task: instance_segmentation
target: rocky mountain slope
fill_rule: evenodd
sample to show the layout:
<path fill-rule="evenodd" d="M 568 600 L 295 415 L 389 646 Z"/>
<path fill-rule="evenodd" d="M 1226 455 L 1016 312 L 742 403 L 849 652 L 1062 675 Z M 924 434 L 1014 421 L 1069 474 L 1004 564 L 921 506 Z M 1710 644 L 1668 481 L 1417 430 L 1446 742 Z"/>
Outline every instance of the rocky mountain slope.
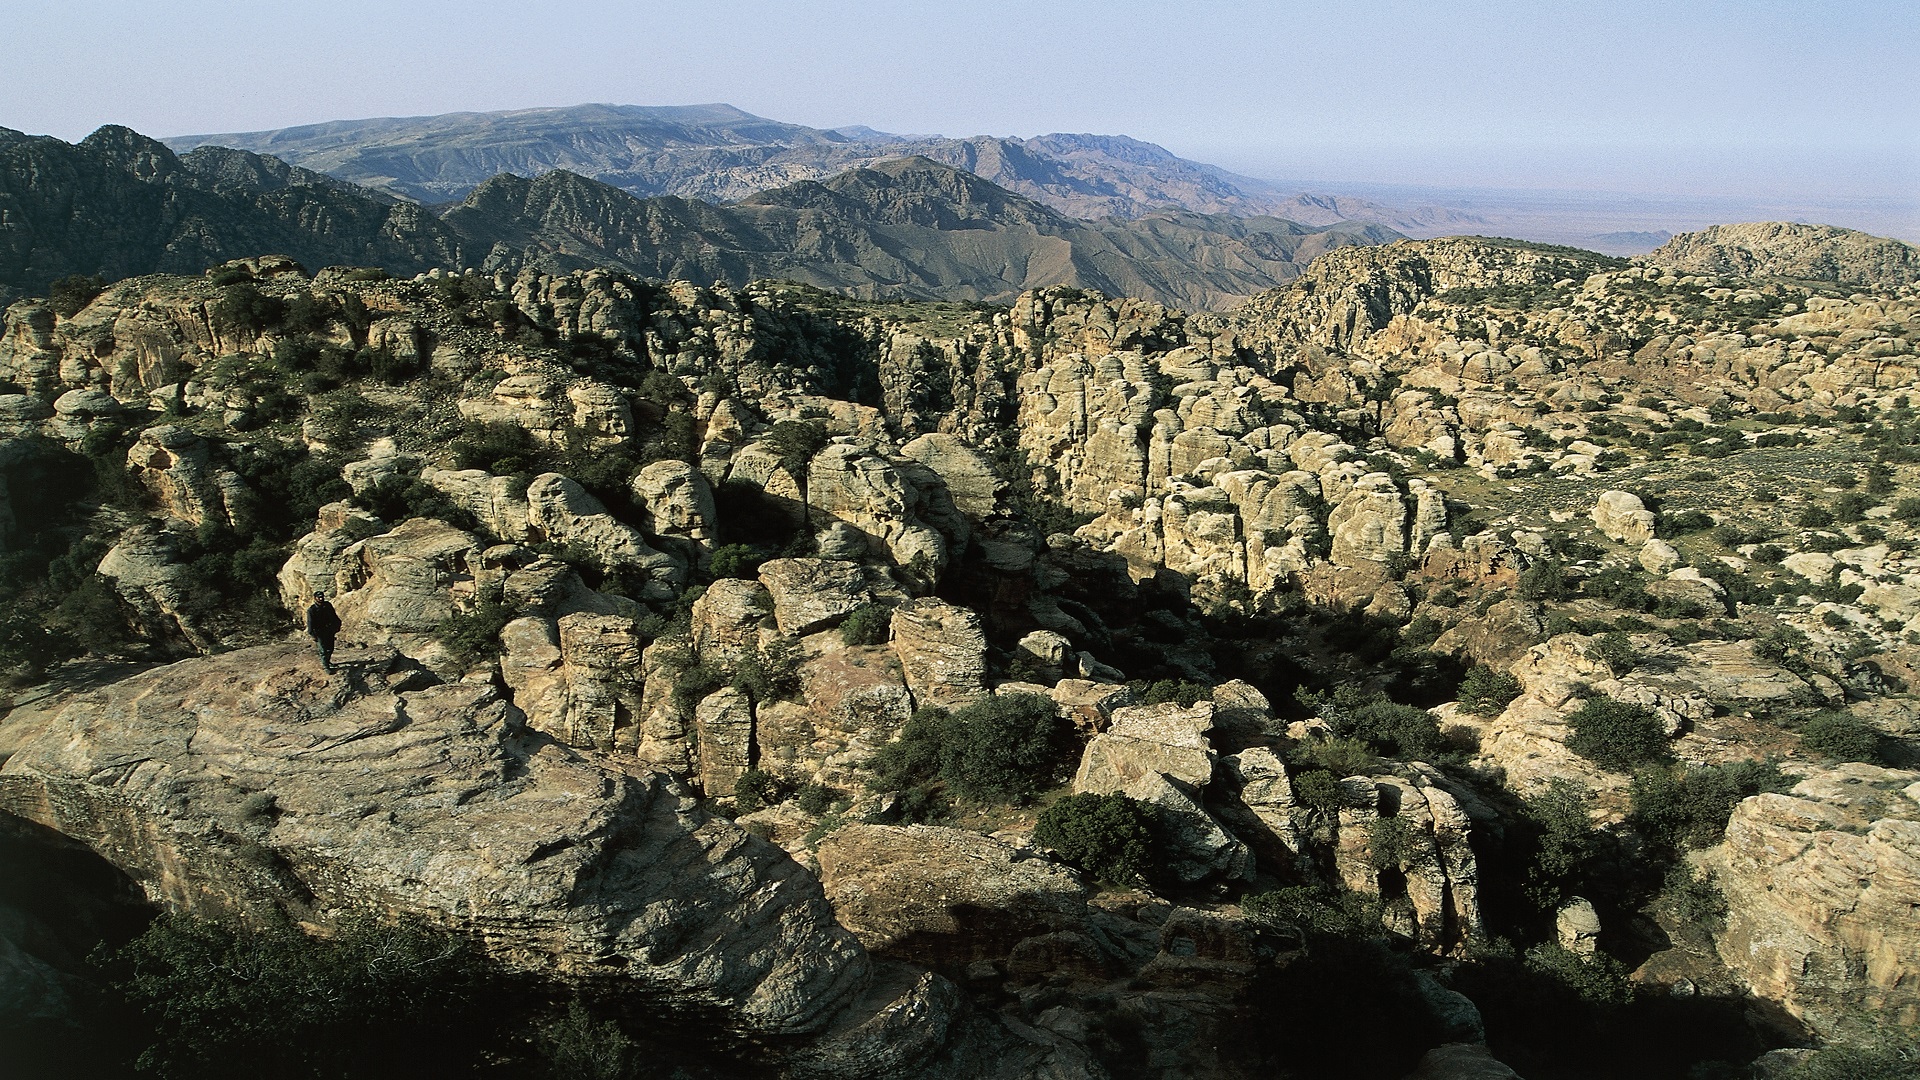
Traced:
<path fill-rule="evenodd" d="M 1920 248 L 1900 241 L 1829 226 L 1775 222 L 1717 225 L 1673 239 L 1641 260 L 1649 265 L 1681 274 L 1793 277 L 1880 289 L 1893 289 L 1920 281 Z"/>
<path fill-rule="evenodd" d="M 357 912 L 426 919 L 638 1033 L 665 1023 L 767 1075 L 1528 1077 L 1814 1075 L 1856 1061 L 1908 1069 L 1920 1012 L 1908 902 L 1919 879 L 1920 481 L 1920 294 L 1804 278 L 1686 275 L 1570 249 L 1460 238 L 1339 248 L 1233 312 L 1196 314 L 1065 286 L 1025 291 L 1009 307 L 850 298 L 795 284 L 669 285 L 602 268 L 391 277 L 261 256 L 195 276 L 133 277 L 65 311 L 33 298 L 9 305 L 0 339 L 6 498 L 0 648 L 17 696 L 0 723 L 0 808 L 20 823 L 82 843 L 155 907 L 340 928 Z M 787 189 L 755 212 L 799 215 L 820 204 L 883 229 L 1047 220 L 1048 211 L 959 174 L 918 167 Z M 94 979 L 37 936 L 12 934 L 8 988 Z M 289 615 L 326 596 L 345 624 L 328 673 Z"/>
<path fill-rule="evenodd" d="M 1177 157 L 1159 146 L 1120 136 L 1053 134 L 1033 138 L 896 136 L 863 129 L 821 130 L 767 120 L 723 104 L 676 107 L 598 105 L 337 122 L 263 132 L 184 136 L 166 140 L 178 151 L 213 145 L 264 153 L 359 184 L 429 203 L 454 201 L 501 172 L 530 177 L 554 170 L 568 170 L 643 197 L 670 195 L 722 204 L 797 182 L 820 179 L 897 157 L 920 156 L 969 172 L 1074 218 L 1131 218 L 1172 209 L 1207 214 L 1279 217 L 1320 226 L 1350 221 L 1400 228 L 1460 228 L 1478 220 L 1460 213 L 1396 210 L 1360 199 L 1301 194 Z"/>
<path fill-rule="evenodd" d="M 551 172 L 531 181 L 509 176 L 488 181 L 445 214 L 446 224 L 477 243 L 486 237 L 532 254 L 524 261 L 551 271 L 607 265 L 650 277 L 736 283 L 776 277 L 866 297 L 1007 301 L 1025 289 L 1058 283 L 1201 309 L 1225 308 L 1290 277 L 1315 256 L 1340 245 L 1384 242 L 1397 236 L 1377 225 L 1310 228 L 1278 219 L 1160 213 L 1125 223 L 1074 221 L 962 172 L 922 158 L 906 158 L 769 191 L 724 208 L 672 197 L 643 200 L 567 172 Z"/>
<path fill-rule="evenodd" d="M 649 277 L 744 284 L 772 276 L 863 295 L 1005 301 L 1027 288 L 1065 283 L 1197 308 L 1227 307 L 1287 279 L 1320 252 L 1345 244 L 1381 242 L 1398 236 L 1380 225 L 1307 227 L 1276 219 L 1161 212 L 1130 222 L 1080 222 L 926 158 L 907 158 L 767 191 L 727 208 L 682 198 L 642 199 L 562 170 L 531 180 L 498 175 L 437 217 L 419 207 L 248 152 L 204 146 L 183 157 L 126 129 L 104 129 L 78 146 L 21 136 L 7 141 L 0 214 L 12 224 L 0 263 L 0 287 L 38 291 L 67 273 L 119 276 L 156 271 L 189 272 L 253 251 L 282 251 L 315 265 L 361 263 L 408 275 L 441 265 L 513 270 L 525 265 L 557 270 L 606 265 Z"/>
<path fill-rule="evenodd" d="M 209 147 L 182 157 L 129 129 L 110 125 L 75 145 L 0 128 L 0 289 L 43 291 L 52 280 L 70 274 L 99 274 L 111 279 L 153 272 L 193 273 L 228 259 L 266 251 L 294 251 L 316 264 L 388 265 L 409 270 L 464 262 L 461 240 L 424 210 L 273 159 Z"/>

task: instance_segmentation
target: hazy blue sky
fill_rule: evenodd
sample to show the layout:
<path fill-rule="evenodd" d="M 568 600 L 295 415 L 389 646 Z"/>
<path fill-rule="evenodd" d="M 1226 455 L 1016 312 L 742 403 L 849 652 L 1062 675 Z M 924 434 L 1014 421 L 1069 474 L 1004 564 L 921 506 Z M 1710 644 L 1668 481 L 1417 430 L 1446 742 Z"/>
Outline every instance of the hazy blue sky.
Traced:
<path fill-rule="evenodd" d="M 1920 189 L 1920 3 L 1913 0 L 1478 2 L 964 2 L 501 3 L 225 2 L 103 3 L 0 0 L 12 41 L 0 87 L 0 125 L 73 139 L 108 121 L 160 135 L 256 129 L 343 118 L 599 102 L 673 104 L 724 101 L 772 118 L 820 126 L 861 123 L 896 132 L 949 134 L 1128 133 L 1243 172 L 1281 178 L 1747 194 L 1913 197 Z"/>

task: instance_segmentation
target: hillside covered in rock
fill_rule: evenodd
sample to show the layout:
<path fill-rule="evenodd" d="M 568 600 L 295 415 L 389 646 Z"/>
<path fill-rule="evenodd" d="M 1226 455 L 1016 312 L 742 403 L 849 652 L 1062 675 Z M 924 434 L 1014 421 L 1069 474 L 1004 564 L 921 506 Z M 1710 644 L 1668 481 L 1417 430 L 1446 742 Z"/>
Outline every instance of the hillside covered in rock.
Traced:
<path fill-rule="evenodd" d="M 0 724 L 0 834 L 77 899 L 55 911 L 0 890 L 0 1002 L 55 986 L 71 1001 L 5 1033 L 30 1049 L 69 1039 L 115 984 L 77 959 L 103 938 L 139 963 L 196 926 L 299 927 L 290 941 L 361 942 L 367 921 L 451 936 L 522 996 L 490 1049 L 498 1075 L 537 1075 L 583 1044 L 663 1075 L 1050 1077 L 1813 1077 L 1832 1067 L 1907 1069 L 1920 1016 L 1912 901 L 1920 884 L 1916 679 L 1920 681 L 1920 294 L 1791 276 L 1683 273 L 1566 248 L 1459 238 L 1338 248 L 1234 311 L 1203 314 L 1056 285 L 999 304 L 857 299 L 790 282 L 703 286 L 587 267 L 405 275 L 264 256 L 9 305 L 0 339 L 4 546 L 0 651 L 14 697 Z M 768 195 L 757 213 L 847 202 L 892 228 L 1042 210 L 977 182 L 884 172 Z M 298 624 L 319 598 L 343 623 L 329 669 Z M 232 1060 L 269 1051 L 226 1031 Z"/>

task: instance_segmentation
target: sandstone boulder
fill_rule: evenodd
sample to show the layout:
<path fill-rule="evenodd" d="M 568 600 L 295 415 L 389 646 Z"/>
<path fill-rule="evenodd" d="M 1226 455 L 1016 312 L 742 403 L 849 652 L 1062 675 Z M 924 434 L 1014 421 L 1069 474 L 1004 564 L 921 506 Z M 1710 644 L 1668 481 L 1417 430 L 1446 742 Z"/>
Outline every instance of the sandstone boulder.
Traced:
<path fill-rule="evenodd" d="M 972 961 L 1005 957 L 1023 937 L 1078 928 L 1085 921 L 1087 888 L 1072 870 L 1030 851 L 966 830 L 925 826 L 848 825 L 832 832 L 817 846 L 820 879 L 839 921 L 872 951 L 946 969 L 963 968 Z"/>
<path fill-rule="evenodd" d="M 662 775 L 608 770 L 523 727 L 518 712 L 486 684 L 462 683 L 394 693 L 370 670 L 362 683 L 323 673 L 310 647 L 291 641 L 163 667 L 93 692 L 53 697 L 13 711 L 0 726 L 0 808 L 87 843 L 168 906 L 207 915 L 280 909 L 320 924 L 366 905 L 470 931 L 502 963 L 566 977 L 621 980 L 691 1006 L 720 1009 L 743 1032 L 790 1036 L 821 1032 L 860 996 L 870 965 L 856 939 L 836 925 L 816 882 L 773 847 L 707 815 Z M 266 863 L 237 854 L 239 844 L 259 844 L 273 855 Z M 255 795 L 271 796 L 274 813 L 254 815 Z"/>
<path fill-rule="evenodd" d="M 1729 821 L 1724 842 L 1707 860 L 1728 902 L 1726 929 L 1715 941 L 1722 960 L 1760 996 L 1779 1003 L 1824 1036 L 1862 1034 L 1920 1024 L 1920 928 L 1913 919 L 1913 905 L 1920 896 L 1920 773 L 1849 763 L 1811 773 L 1787 794 L 1764 794 L 1742 801 Z"/>
<path fill-rule="evenodd" d="M 813 558 L 772 559 L 761 565 L 759 579 L 772 599 L 774 616 L 782 633 L 793 636 L 803 636 L 834 625 L 872 599 L 863 567 L 856 562 Z"/>
<path fill-rule="evenodd" d="M 970 704 L 985 696 L 986 642 L 977 612 L 933 598 L 918 598 L 895 608 L 891 623 L 891 640 L 917 705 L 954 708 Z"/>
<path fill-rule="evenodd" d="M 1213 727 L 1213 703 L 1203 701 L 1188 709 L 1171 702 L 1155 705 L 1122 707 L 1114 713 L 1108 729 L 1088 742 L 1073 783 L 1074 792 L 1104 794 L 1126 790 L 1144 776 L 1162 774 L 1197 788 L 1212 781 L 1215 756 L 1206 737 Z"/>
<path fill-rule="evenodd" d="M 1644 544 L 1654 538 L 1655 516 L 1635 494 L 1618 490 L 1610 490 L 1601 494 L 1591 512 L 1594 523 L 1602 533 L 1619 542 L 1636 546 Z"/>

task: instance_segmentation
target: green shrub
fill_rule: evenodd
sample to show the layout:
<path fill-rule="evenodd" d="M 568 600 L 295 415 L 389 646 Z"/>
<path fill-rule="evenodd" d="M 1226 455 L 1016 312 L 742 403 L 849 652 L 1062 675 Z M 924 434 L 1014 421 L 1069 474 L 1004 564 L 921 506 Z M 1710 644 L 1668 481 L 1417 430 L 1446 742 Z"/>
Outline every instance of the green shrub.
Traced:
<path fill-rule="evenodd" d="M 1835 515 L 1830 509 L 1816 505 L 1812 505 L 1802 509 L 1795 518 L 1795 524 L 1801 527 L 1810 528 L 1827 528 L 1835 523 Z"/>
<path fill-rule="evenodd" d="M 1368 851 L 1371 864 L 1376 871 L 1396 870 L 1418 861 L 1424 853 L 1415 836 L 1404 820 L 1396 816 L 1383 816 L 1375 819 L 1367 825 Z"/>
<path fill-rule="evenodd" d="M 1381 693 L 1348 684 L 1323 692 L 1296 693 L 1297 697 L 1327 721 L 1337 735 L 1363 740 L 1373 752 L 1390 757 L 1432 757 L 1443 748 L 1437 720 L 1427 710 L 1394 702 Z"/>
<path fill-rule="evenodd" d="M 1900 520 L 1907 521 L 1920 520 L 1920 498 L 1912 497 L 1899 499 L 1895 504 L 1894 517 Z"/>
<path fill-rule="evenodd" d="M 1876 500 L 1866 494 L 1858 492 L 1846 492 L 1833 499 L 1832 510 L 1833 517 L 1839 522 L 1852 523 L 1863 520 L 1866 511 L 1876 504 Z"/>
<path fill-rule="evenodd" d="M 392 1077 L 463 1074 L 479 1068 L 490 1043 L 486 1029 L 495 1022 L 474 1003 L 487 987 L 488 972 L 476 951 L 462 939 L 423 924 L 385 925 L 365 917 L 346 919 L 325 939 L 310 937 L 286 921 L 253 928 L 168 913 L 107 960 L 107 968 L 128 1000 L 152 1021 L 156 1040 L 140 1057 L 139 1067 L 166 1077 Z"/>
<path fill-rule="evenodd" d="M 1590 815 L 1590 794 L 1582 784 L 1557 777 L 1546 788 L 1525 801 L 1526 820 L 1534 835 L 1533 848 L 1527 871 L 1526 892 L 1542 910 L 1552 910 L 1574 890 L 1596 850 Z"/>
<path fill-rule="evenodd" d="M 709 560 L 709 571 L 715 579 L 735 578 L 750 579 L 757 577 L 759 565 L 769 557 L 767 551 L 745 544 L 728 544 L 715 548 Z"/>
<path fill-rule="evenodd" d="M 818 420 L 784 420 L 775 423 L 764 437 L 769 449 L 778 457 L 781 467 L 791 475 L 804 480 L 808 473 L 811 461 L 830 441 L 825 425 Z"/>
<path fill-rule="evenodd" d="M 774 775 L 758 768 L 749 768 L 735 782 L 735 805 L 740 813 L 749 814 L 784 800 L 787 794 L 785 787 Z"/>
<path fill-rule="evenodd" d="M 1661 519 L 1660 535 L 1668 538 L 1706 531 L 1714 528 L 1715 522 L 1709 514 L 1699 510 L 1689 510 Z"/>
<path fill-rule="evenodd" d="M 850 646 L 872 646 L 884 644 L 889 638 L 892 612 L 890 608 L 880 604 L 868 603 L 852 611 L 842 623 L 839 629 L 842 642 Z"/>
<path fill-rule="evenodd" d="M 1810 751 L 1835 760 L 1874 763 L 1881 761 L 1881 735 L 1875 728 L 1848 714 L 1841 712 L 1821 712 L 1808 719 L 1799 729 L 1802 745 Z"/>
<path fill-rule="evenodd" d="M 637 1045 L 612 1020 L 597 1020 L 577 997 L 571 1002 L 564 1017 L 539 1025 L 533 1037 L 541 1052 L 546 1076 L 554 1080 L 625 1080 L 638 1075 L 635 1064 Z"/>
<path fill-rule="evenodd" d="M 1645 706 L 1620 702 L 1601 695 L 1589 699 L 1567 719 L 1571 734 L 1567 742 L 1569 749 L 1609 770 L 1626 773 L 1641 765 L 1663 760 L 1668 755 L 1668 741 L 1661 720 Z"/>
<path fill-rule="evenodd" d="M 840 797 L 840 792 L 830 786 L 817 782 L 811 782 L 800 787 L 795 796 L 796 805 L 805 813 L 816 816 L 823 815 L 831 811 Z"/>
<path fill-rule="evenodd" d="M 1723 931 L 1728 908 L 1726 898 L 1708 871 L 1696 876 L 1690 867 L 1679 863 L 1669 872 L 1660 896 L 1681 926 L 1703 937 L 1710 938 Z"/>
<path fill-rule="evenodd" d="M 1521 573 L 1517 587 L 1517 594 L 1523 599 L 1538 601 L 1549 601 L 1565 599 L 1570 593 L 1564 564 L 1555 559 L 1543 559 L 1534 562 Z"/>
<path fill-rule="evenodd" d="M 1616 678 L 1630 672 L 1639 660 L 1638 651 L 1626 633 L 1614 631 L 1604 634 L 1587 644 L 1586 651 L 1587 656 L 1606 665 Z"/>
<path fill-rule="evenodd" d="M 1765 792 L 1786 791 L 1792 783 L 1769 763 L 1738 762 L 1678 770 L 1662 766 L 1645 767 L 1635 773 L 1630 790 L 1633 826 L 1652 841 L 1667 847 L 1708 847 L 1720 841 L 1731 813 L 1743 799 Z"/>
<path fill-rule="evenodd" d="M 1288 761 L 1298 769 L 1324 771 L 1338 778 L 1372 773 L 1380 766 L 1377 758 L 1365 741 L 1355 738 L 1337 736 L 1329 738 L 1310 738 L 1299 742 L 1288 751 Z"/>
<path fill-rule="evenodd" d="M 435 629 L 435 636 L 447 650 L 455 665 L 462 668 L 470 668 L 498 656 L 502 648 L 500 634 L 506 624 L 516 617 L 516 612 L 505 604 L 483 603 L 472 612 L 450 616 Z"/>
<path fill-rule="evenodd" d="M 1101 881 L 1122 886 L 1145 884 L 1156 865 L 1154 807 L 1120 794 L 1085 793 L 1070 795 L 1040 813 L 1033 835 L 1034 842 L 1058 852 L 1063 859 Z"/>
<path fill-rule="evenodd" d="M 1481 665 L 1475 665 L 1464 678 L 1459 689 L 1459 700 L 1462 706 L 1477 715 L 1488 716 L 1498 714 L 1521 693 L 1521 684 L 1512 674 Z"/>
<path fill-rule="evenodd" d="M 1290 886 L 1265 892 L 1249 894 L 1240 901 L 1241 911 L 1248 917 L 1271 924 L 1292 926 L 1304 931 L 1337 936 L 1355 937 L 1376 933 L 1380 925 L 1379 903 L 1359 894 L 1341 891 L 1325 886 Z"/>
<path fill-rule="evenodd" d="M 49 306 L 62 318 L 71 318 L 93 301 L 108 285 L 105 279 L 96 275 L 75 275 L 64 276 L 53 281 L 49 287 L 48 300 Z"/>
<path fill-rule="evenodd" d="M 1763 565 L 1778 565 L 1783 561 L 1787 553 L 1785 549 L 1777 545 L 1771 544 L 1763 544 L 1756 548 L 1752 556 L 1754 561 Z"/>
<path fill-rule="evenodd" d="M 1213 689 L 1207 685 L 1184 680 L 1159 680 L 1155 681 L 1135 680 L 1127 684 L 1134 692 L 1136 704 L 1147 705 L 1174 703 L 1183 708 L 1191 708 L 1200 701 L 1210 699 Z"/>
<path fill-rule="evenodd" d="M 1350 801 L 1338 777 L 1324 769 L 1309 769 L 1300 772 L 1292 778 L 1293 793 L 1299 802 L 1310 809 L 1324 813 L 1333 813 L 1349 805 Z"/>
<path fill-rule="evenodd" d="M 216 323 L 254 335 L 260 334 L 277 324 L 286 312 L 283 300 L 262 293 L 250 283 L 242 281 L 225 287 L 219 299 L 212 305 L 209 314 Z"/>
<path fill-rule="evenodd" d="M 535 471 L 543 453 L 526 430 L 514 424 L 503 422 L 476 422 L 468 424 L 451 442 L 449 446 L 458 469 L 480 469 L 496 475 L 516 475 Z"/>
<path fill-rule="evenodd" d="M 1557 980 L 1591 1006 L 1620 1007 L 1629 1004 L 1635 996 L 1635 987 L 1625 966 L 1601 952 L 1584 957 L 1555 943 L 1544 943 L 1527 950 L 1524 960 L 1528 968 Z"/>
<path fill-rule="evenodd" d="M 425 518 L 438 520 L 462 529 L 475 529 L 479 524 L 471 512 L 455 503 L 444 493 L 417 477 L 391 476 L 352 497 L 352 503 L 387 522 L 395 524 L 411 518 Z"/>
<path fill-rule="evenodd" d="M 954 712 L 932 708 L 916 711 L 895 741 L 882 748 L 871 762 L 879 790 L 904 791 L 938 782 L 963 799 L 978 803 L 1022 803 L 1056 781 L 1074 744 L 1070 726 L 1059 716 L 1052 699 L 1036 694 L 1011 694 L 992 697 Z"/>

